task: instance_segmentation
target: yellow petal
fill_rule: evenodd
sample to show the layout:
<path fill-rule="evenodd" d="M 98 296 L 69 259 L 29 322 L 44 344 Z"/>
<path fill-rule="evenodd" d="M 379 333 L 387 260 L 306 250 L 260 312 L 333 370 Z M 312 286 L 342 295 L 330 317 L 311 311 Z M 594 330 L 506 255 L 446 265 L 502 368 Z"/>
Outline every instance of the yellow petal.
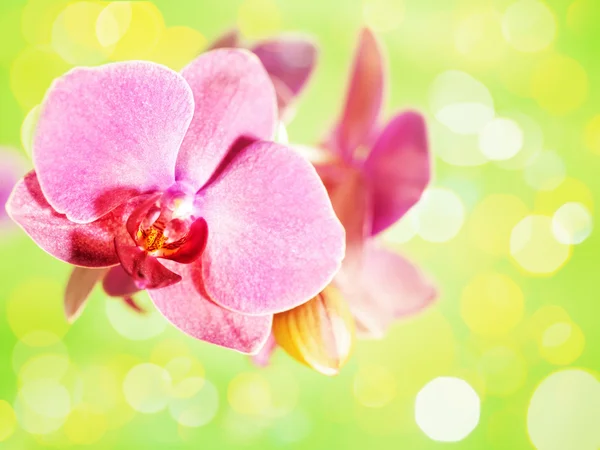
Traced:
<path fill-rule="evenodd" d="M 307 302 L 291 310 L 275 315 L 273 323 L 273 333 L 278 345 L 284 349 L 288 354 L 300 362 L 325 375 L 336 375 L 347 361 L 351 353 L 354 341 L 354 320 L 347 305 L 338 289 L 330 285 L 319 294 Z"/>

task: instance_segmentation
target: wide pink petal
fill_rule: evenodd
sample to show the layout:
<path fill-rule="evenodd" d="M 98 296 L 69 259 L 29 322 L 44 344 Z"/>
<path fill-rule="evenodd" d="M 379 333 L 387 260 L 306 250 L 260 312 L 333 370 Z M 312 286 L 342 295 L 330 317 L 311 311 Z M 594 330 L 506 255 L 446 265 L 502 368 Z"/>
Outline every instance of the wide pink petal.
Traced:
<path fill-rule="evenodd" d="M 109 64 L 94 68 L 76 68 L 57 80 L 47 93 L 37 125 L 33 149 L 33 159 L 42 189 L 48 201 L 57 212 L 65 214 L 72 221 L 82 223 L 94 221 L 136 194 L 168 188 L 174 181 L 175 165 L 180 145 L 193 115 L 194 105 L 190 88 L 180 75 L 163 66 L 149 62 L 136 61 Z"/>
<path fill-rule="evenodd" d="M 349 87 L 343 112 L 332 141 L 333 147 L 347 159 L 351 159 L 354 153 L 360 146 L 368 145 L 381 109 L 383 101 L 384 79 L 384 64 L 382 55 L 376 39 L 370 30 L 366 28 L 362 30 L 355 56 Z"/>
<path fill-rule="evenodd" d="M 337 285 L 343 292 L 352 312 L 355 317 L 358 332 L 364 337 L 382 337 L 389 326 L 395 321 L 415 314 L 432 304 L 437 295 L 436 289 L 429 279 L 410 261 L 395 253 L 377 246 L 376 242 L 370 241 L 365 245 L 362 259 L 363 265 L 362 271 L 358 274 L 341 271 L 336 278 Z"/>
<path fill-rule="evenodd" d="M 105 276 L 102 283 L 103 288 L 107 295 L 114 297 L 128 297 L 140 291 L 133 279 L 123 268 L 121 264 L 117 266 L 112 267 Z"/>
<path fill-rule="evenodd" d="M 209 236 L 207 246 L 202 258 L 205 287 L 211 299 L 223 306 L 238 312 L 259 315 L 280 312 L 294 307 L 317 295 L 328 283 L 338 269 L 344 253 L 344 231 L 333 211 L 327 193 L 310 163 L 292 150 L 275 143 L 257 142 L 245 148 L 232 158 L 221 174 L 201 191 L 197 200 L 200 213 L 208 222 Z"/>
<path fill-rule="evenodd" d="M 48 204 L 40 188 L 35 172 L 31 171 L 17 183 L 6 206 L 9 216 L 44 250 L 56 258 L 71 264 L 86 267 L 105 267 L 114 265 L 119 262 L 114 247 L 113 241 L 116 236 L 122 236 L 130 239 L 125 226 L 125 222 L 132 211 L 137 205 L 136 201 L 132 201 L 125 205 L 120 206 L 94 222 L 87 224 L 79 224 L 69 221 L 66 216 L 58 213 Z"/>
<path fill-rule="evenodd" d="M 240 35 L 238 29 L 234 27 L 234 29 L 229 30 L 219 37 L 209 46 L 208 50 L 211 50 L 223 48 L 235 48 L 240 47 Z"/>
<path fill-rule="evenodd" d="M 65 314 L 68 320 L 72 322 L 80 315 L 87 300 L 96 285 L 109 269 L 107 268 L 97 269 L 93 269 L 81 267 L 75 267 L 72 272 L 66 287 L 64 302 Z"/>
<path fill-rule="evenodd" d="M 248 51 L 239 49 L 218 49 L 203 54 L 183 69 L 182 74 L 189 84 L 194 94 L 195 104 L 194 117 L 183 142 L 177 162 L 176 173 L 177 180 L 187 183 L 191 188 L 198 189 L 206 183 L 234 144 L 250 139 L 272 139 L 277 122 L 276 98 L 273 86 L 268 75 L 257 57 Z"/>
<path fill-rule="evenodd" d="M 379 136 L 364 166 L 365 175 L 368 179 L 373 193 L 373 223 L 372 234 L 375 235 L 393 224 L 405 214 L 420 198 L 430 179 L 431 173 L 431 166 L 427 140 L 426 127 L 423 117 L 415 112 L 405 112 L 394 117 Z"/>
<path fill-rule="evenodd" d="M 315 66 L 317 58 L 317 47 L 313 40 L 308 37 L 290 34 L 288 35 L 282 34 L 275 38 L 261 41 L 251 49 L 259 58 L 270 75 L 281 81 L 289 88 L 293 95 L 297 95 L 302 90 L 309 78 Z"/>
<path fill-rule="evenodd" d="M 191 265 L 178 265 L 177 268 L 184 279 L 180 282 L 167 288 L 147 291 L 160 312 L 179 329 L 195 338 L 245 353 L 249 354 L 256 353 L 264 344 L 270 334 L 272 319 L 272 315 L 258 316 L 248 316 L 227 310 L 217 305 L 207 298 L 202 286 L 202 269 L 199 263 Z M 170 268 L 174 268 L 174 263 L 166 261 Z"/>

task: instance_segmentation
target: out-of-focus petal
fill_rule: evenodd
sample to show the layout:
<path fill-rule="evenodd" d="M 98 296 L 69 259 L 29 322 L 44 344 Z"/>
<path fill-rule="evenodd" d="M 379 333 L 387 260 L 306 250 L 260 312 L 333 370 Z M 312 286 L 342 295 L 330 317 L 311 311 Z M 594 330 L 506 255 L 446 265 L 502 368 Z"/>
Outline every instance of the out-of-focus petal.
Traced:
<path fill-rule="evenodd" d="M 7 203 L 6 209 L 9 215 L 33 240 L 41 248 L 56 258 L 74 265 L 86 267 L 105 267 L 115 265 L 118 261 L 113 242 L 115 236 L 122 236 L 130 239 L 125 227 L 125 222 L 132 211 L 137 205 L 136 201 L 131 201 L 125 205 L 121 205 L 109 213 L 94 222 L 86 224 L 79 224 L 69 221 L 66 216 L 58 213 L 48 204 L 40 188 L 35 172 L 31 171 L 27 174 L 15 187 Z"/>
<path fill-rule="evenodd" d="M 76 68 L 57 80 L 50 89 L 42 106 L 34 140 L 33 160 L 44 195 L 55 210 L 66 215 L 71 221 L 82 223 L 92 222 L 136 194 L 168 188 L 174 182 L 175 166 L 180 145 L 193 115 L 194 105 L 191 89 L 180 75 L 163 66 L 149 62 L 135 61 L 109 64 L 94 68 Z"/>
<path fill-rule="evenodd" d="M 212 50 L 222 48 L 235 48 L 240 47 L 240 36 L 239 31 L 236 27 L 226 32 L 215 40 L 210 46 L 207 50 Z"/>
<path fill-rule="evenodd" d="M 330 285 L 316 297 L 294 309 L 275 315 L 273 321 L 273 334 L 278 345 L 282 347 L 290 356 L 325 375 L 336 375 L 349 358 L 354 342 L 354 322 L 350 311 L 340 292 L 334 286 Z"/>
<path fill-rule="evenodd" d="M 251 49 L 259 58 L 270 75 L 282 81 L 290 90 L 295 97 L 303 88 L 308 80 L 315 66 L 317 58 L 317 48 L 315 43 L 310 37 L 289 34 L 289 35 L 282 34 L 275 38 L 261 41 Z"/>
<path fill-rule="evenodd" d="M 299 305 L 318 294 L 330 281 L 339 268 L 344 252 L 344 231 L 333 210 L 326 191 L 310 163 L 290 149 L 274 143 L 258 142 L 245 148 L 231 159 L 220 175 L 201 191 L 197 199 L 197 206 L 208 223 L 210 235 L 202 260 L 205 287 L 211 299 L 229 309 L 243 313 L 260 315 L 281 312 Z"/>
<path fill-rule="evenodd" d="M 176 173 L 177 180 L 185 182 L 192 188 L 199 189 L 207 182 L 232 147 L 241 140 L 258 139 L 272 139 L 277 125 L 276 98 L 272 82 L 258 58 L 249 51 L 238 49 L 219 49 L 204 53 L 182 70 L 182 74 L 189 84 L 194 94 L 195 106 L 194 117 L 183 142 L 177 162 Z"/>
<path fill-rule="evenodd" d="M 383 101 L 384 79 L 384 64 L 382 54 L 376 39 L 370 30 L 366 28 L 362 30 L 355 56 L 349 87 L 347 93 L 345 106 L 332 143 L 335 149 L 347 159 L 351 159 L 355 151 L 362 145 L 368 145 L 381 109 Z"/>
<path fill-rule="evenodd" d="M 202 281 L 202 270 L 199 263 L 188 265 L 179 265 L 177 268 L 183 277 L 182 281 L 167 288 L 149 291 L 149 295 L 160 312 L 179 329 L 195 338 L 244 353 L 251 354 L 258 352 L 265 343 L 270 333 L 272 320 L 272 316 L 247 316 L 227 310 L 210 301 L 204 292 Z M 167 265 L 172 268 L 175 263 L 165 261 Z"/>
<path fill-rule="evenodd" d="M 120 264 L 109 269 L 103 280 L 103 288 L 107 295 L 114 297 L 123 297 L 130 296 L 141 290 L 136 285 L 133 279 L 123 268 Z"/>
<path fill-rule="evenodd" d="M 252 362 L 256 365 L 260 367 L 265 367 L 269 365 L 271 358 L 273 353 L 277 347 L 277 344 L 272 334 L 270 334 L 267 340 L 259 352 L 252 356 Z"/>
<path fill-rule="evenodd" d="M 181 276 L 168 269 L 163 265 L 154 257 L 149 255 L 134 245 L 123 244 L 123 240 L 119 239 L 115 239 L 115 247 L 121 264 L 124 270 L 132 277 L 135 284 L 139 289 L 158 289 L 172 285 L 181 281 Z"/>
<path fill-rule="evenodd" d="M 376 243 L 370 241 L 365 246 L 363 252 L 363 268 L 359 275 L 353 273 L 349 274 L 342 270 L 335 279 L 344 295 L 355 318 L 358 333 L 360 337 L 381 338 L 389 326 L 395 321 L 418 313 L 433 303 L 437 295 L 437 291 L 435 287 L 414 264 L 405 258 L 391 251 L 378 247 Z"/>
<path fill-rule="evenodd" d="M 364 165 L 364 172 L 372 189 L 373 201 L 373 224 L 371 233 L 375 235 L 393 224 L 405 214 L 420 198 L 430 179 L 431 164 L 429 155 L 425 122 L 422 116 L 415 112 L 410 111 L 396 115 L 381 133 Z"/>
<path fill-rule="evenodd" d="M 66 287 L 64 302 L 65 313 L 68 321 L 73 322 L 81 313 L 88 298 L 95 286 L 107 272 L 109 268 L 98 269 L 94 269 L 79 267 L 75 267 L 72 272 Z"/>
<path fill-rule="evenodd" d="M 329 193 L 334 211 L 345 229 L 346 237 L 346 253 L 343 265 L 346 270 L 358 270 L 362 253 L 362 248 L 363 242 L 370 232 L 372 215 L 371 194 L 369 188 L 360 172 L 351 168 L 345 170 L 345 175 L 338 185 L 331 189 Z"/>

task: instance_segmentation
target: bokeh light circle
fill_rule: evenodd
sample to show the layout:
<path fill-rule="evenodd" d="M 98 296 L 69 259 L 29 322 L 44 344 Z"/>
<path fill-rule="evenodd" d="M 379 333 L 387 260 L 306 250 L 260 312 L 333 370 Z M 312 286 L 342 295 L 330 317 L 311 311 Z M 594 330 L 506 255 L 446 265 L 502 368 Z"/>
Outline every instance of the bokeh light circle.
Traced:
<path fill-rule="evenodd" d="M 516 392 L 525 382 L 527 375 L 527 364 L 524 358 L 520 353 L 509 347 L 505 346 L 497 346 L 489 349 L 484 352 L 479 361 L 478 366 L 479 371 L 484 381 L 486 394 L 501 397 L 509 396 Z"/>
<path fill-rule="evenodd" d="M 143 363 L 133 367 L 126 375 L 123 384 L 123 390 L 126 399 L 130 406 L 139 412 L 146 413 L 156 413 L 166 408 L 171 395 L 171 378 L 168 372 L 163 368 L 154 364 L 148 363 Z"/>
<path fill-rule="evenodd" d="M 479 146 L 484 156 L 491 160 L 507 160 L 512 158 L 520 151 L 523 146 L 523 133 L 519 126 L 515 121 L 505 118 L 495 118 L 486 124 L 481 131 L 479 137 Z"/>
<path fill-rule="evenodd" d="M 552 228 L 552 220 L 550 217 L 541 215 L 530 215 L 519 222 L 513 229 L 511 234 L 510 243 L 511 254 L 514 260 L 524 269 L 529 272 L 536 274 L 550 274 L 558 270 L 568 259 L 571 253 L 571 247 L 558 241 L 555 237 Z"/>
<path fill-rule="evenodd" d="M 391 31 L 399 27 L 404 17 L 405 10 L 404 1 L 402 0 L 365 0 L 363 7 L 363 14 L 366 24 L 374 31 L 382 33 Z"/>
<path fill-rule="evenodd" d="M 408 213 L 403 216 L 401 220 L 398 221 L 381 234 L 381 239 L 385 242 L 392 245 L 405 243 L 411 240 L 415 236 L 417 235 L 418 229 L 418 217 L 412 208 Z"/>
<path fill-rule="evenodd" d="M 541 127 L 534 119 L 517 110 L 503 110 L 498 112 L 499 116 L 512 120 L 519 128 L 522 132 L 523 139 L 521 149 L 515 155 L 508 159 L 495 161 L 496 165 L 504 169 L 511 170 L 520 170 L 530 165 L 533 160 L 543 149 L 544 137 Z"/>
<path fill-rule="evenodd" d="M 600 411 L 600 381 L 593 375 L 583 370 L 577 369 L 568 369 L 553 373 L 544 379 L 535 390 L 529 404 L 527 416 L 528 433 L 533 444 L 538 450 L 563 450 L 567 449 L 588 450 L 597 450 L 600 446 L 600 427 L 598 427 L 598 411 Z"/>
<path fill-rule="evenodd" d="M 26 282 L 18 285 L 10 294 L 7 301 L 6 310 L 8 324 L 15 335 L 30 346 L 53 344 L 44 340 L 53 338 L 60 339 L 65 335 L 68 329 L 68 324 L 65 318 L 63 308 L 63 286 L 55 280 L 40 278 L 29 278 Z M 42 331 L 48 333 L 32 333 Z"/>
<path fill-rule="evenodd" d="M 438 377 L 425 385 L 417 395 L 415 405 L 415 420 L 420 429 L 433 440 L 445 442 L 456 442 L 462 440 L 472 432 L 479 422 L 480 410 L 480 400 L 474 389 L 465 381 L 459 378 L 451 377 Z"/>
<path fill-rule="evenodd" d="M 551 216 L 562 206 L 566 203 L 573 202 L 582 203 L 592 214 L 594 210 L 594 196 L 588 186 L 580 180 L 570 177 L 566 177 L 563 181 L 556 189 L 549 191 L 541 191 L 537 192 L 535 200 L 535 210 Z"/>
<path fill-rule="evenodd" d="M 384 406 L 394 399 L 396 395 L 396 382 L 394 376 L 386 367 L 379 365 L 369 365 L 360 368 L 354 378 L 353 389 L 354 395 L 358 402 L 364 406 L 372 408 L 376 408 Z"/>
<path fill-rule="evenodd" d="M 457 235 L 462 227 L 465 216 L 465 209 L 461 200 L 453 191 L 443 188 L 428 188 L 424 193 L 420 201 L 415 207 L 418 220 L 418 233 L 420 237 L 427 241 L 437 243 L 449 241 Z"/>
<path fill-rule="evenodd" d="M 121 299 L 115 298 L 107 298 L 105 303 L 107 317 L 110 323 L 118 334 L 128 339 L 135 340 L 144 340 L 152 338 L 164 332 L 167 326 L 167 320 L 158 312 L 149 299 L 146 293 L 138 293 L 135 298 L 136 302 L 145 312 L 139 313 L 127 305 Z"/>
<path fill-rule="evenodd" d="M 237 375 L 229 384 L 227 393 L 229 403 L 234 411 L 240 414 L 252 416 L 262 415 L 267 413 L 272 403 L 271 398 L 271 390 L 268 382 L 261 374 L 250 372 L 245 372 Z"/>
<path fill-rule="evenodd" d="M 463 135 L 477 134 L 494 116 L 494 102 L 487 87 L 467 73 L 455 70 L 448 70 L 437 76 L 430 87 L 429 98 L 429 105 L 437 120 L 455 133 Z"/>
<path fill-rule="evenodd" d="M 538 342 L 540 354 L 546 361 L 556 365 L 566 365 L 571 364 L 581 356 L 585 347 L 585 336 L 579 327 L 573 321 L 559 321 L 548 326 L 543 332 Z"/>
<path fill-rule="evenodd" d="M 543 109 L 554 115 L 561 116 L 577 110 L 587 98 L 589 89 L 589 82 L 587 73 L 578 61 L 566 56 L 555 54 L 542 59 L 533 70 L 530 83 L 531 95 Z"/>
<path fill-rule="evenodd" d="M 11 437 L 15 430 L 17 425 L 17 421 L 15 413 L 11 405 L 7 401 L 0 399 L 0 442 L 4 441 Z"/>
<path fill-rule="evenodd" d="M 219 406 L 219 396 L 217 391 L 213 384 L 207 380 L 202 380 L 202 383 L 196 383 L 193 389 L 187 389 L 184 396 L 181 389 L 178 396 L 169 402 L 169 411 L 174 420 L 180 424 L 187 427 L 200 427 L 206 425 L 216 416 Z"/>
<path fill-rule="evenodd" d="M 515 225 L 529 213 L 529 209 L 521 199 L 513 195 L 503 194 L 491 194 L 486 197 L 479 203 L 474 208 L 468 220 L 468 224 L 467 228 L 469 239 L 480 249 L 492 255 L 505 256 L 510 254 L 510 239 L 511 233 Z"/>
<path fill-rule="evenodd" d="M 568 202 L 561 206 L 555 213 L 552 218 L 552 228 L 554 235 L 558 241 L 564 244 L 580 244 L 588 238 L 592 231 L 593 226 L 591 213 L 583 204 L 576 202 Z"/>
<path fill-rule="evenodd" d="M 103 47 L 110 47 L 116 44 L 126 33 L 130 25 L 132 17 L 132 7 L 130 2 L 125 1 L 123 2 L 112 2 L 105 6 L 98 16 L 95 25 L 95 30 L 98 41 Z"/>
<path fill-rule="evenodd" d="M 524 296 L 519 286 L 508 276 L 497 273 L 488 273 L 476 276 L 464 289 L 461 296 L 461 314 L 465 322 L 474 333 L 486 337 L 501 336 L 507 334 L 521 321 L 524 311 Z"/>
<path fill-rule="evenodd" d="M 540 191 L 550 191 L 556 189 L 564 180 L 566 176 L 566 169 L 562 158 L 555 151 L 544 151 L 534 157 L 524 171 L 524 177 L 529 186 Z"/>
<path fill-rule="evenodd" d="M 480 63 L 487 64 L 494 63 L 502 58 L 505 51 L 506 44 L 502 34 L 501 25 L 501 16 L 497 13 L 493 11 L 482 11 L 475 12 L 459 22 L 454 35 L 454 41 L 456 50 L 470 60 Z"/>
<path fill-rule="evenodd" d="M 522 52 L 536 52 L 542 50 L 552 43 L 556 34 L 556 21 L 553 13 L 544 2 L 536 0 L 519 0 L 508 7 L 503 16 L 502 23 L 502 28 L 504 36 L 509 43 L 516 49 Z"/>
<path fill-rule="evenodd" d="M 596 115 L 589 121 L 585 128 L 584 137 L 586 147 L 590 150 L 596 154 L 600 154 L 600 115 Z"/>
<path fill-rule="evenodd" d="M 81 405 L 74 409 L 68 417 L 63 427 L 64 431 L 70 442 L 76 445 L 90 445 L 96 443 L 103 437 L 107 430 L 107 421 L 105 416 L 90 409 L 85 405 Z"/>

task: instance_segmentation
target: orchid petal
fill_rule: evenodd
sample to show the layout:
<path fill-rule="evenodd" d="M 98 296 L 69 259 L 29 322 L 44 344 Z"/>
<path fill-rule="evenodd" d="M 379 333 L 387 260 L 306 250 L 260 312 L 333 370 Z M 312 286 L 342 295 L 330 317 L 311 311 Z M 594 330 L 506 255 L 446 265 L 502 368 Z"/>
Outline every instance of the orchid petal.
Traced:
<path fill-rule="evenodd" d="M 123 268 L 133 279 L 136 286 L 140 289 L 158 289 L 172 285 L 181 281 L 181 276 L 168 269 L 164 266 L 154 257 L 134 245 L 129 245 L 123 244 L 121 239 L 115 239 L 115 248 L 121 264 Z"/>
<path fill-rule="evenodd" d="M 218 49 L 203 54 L 187 66 L 182 73 L 194 92 L 195 108 L 193 120 L 183 142 L 176 166 L 176 178 L 196 190 L 202 187 L 211 177 L 232 146 L 240 141 L 253 138 L 260 139 L 268 139 L 273 138 L 277 123 L 275 91 L 267 73 L 256 56 L 246 50 L 236 49 Z"/>
<path fill-rule="evenodd" d="M 89 224 L 79 224 L 71 222 L 63 215 L 56 212 L 47 202 L 42 192 L 35 173 L 31 171 L 17 183 L 7 203 L 7 211 L 9 215 L 33 240 L 41 248 L 56 258 L 71 264 L 86 267 L 105 267 L 114 265 L 119 262 L 114 247 L 113 241 L 116 235 L 130 239 L 124 224 L 131 211 L 137 207 L 137 200 L 132 201 L 125 205 L 121 205 L 108 214 Z"/>
<path fill-rule="evenodd" d="M 205 287 L 211 299 L 223 307 L 246 314 L 264 315 L 284 311 L 299 305 L 318 294 L 329 282 L 339 268 L 344 252 L 344 231 L 333 211 L 327 193 L 310 163 L 292 150 L 275 143 L 257 142 L 246 147 L 231 159 L 220 175 L 200 192 L 197 199 L 197 206 L 208 223 L 210 235 L 202 260 Z"/>
<path fill-rule="evenodd" d="M 361 145 L 368 145 L 381 109 L 383 101 L 384 79 L 384 64 L 382 54 L 375 37 L 370 30 L 365 28 L 362 31 L 356 53 L 350 83 L 348 89 L 345 106 L 334 139 L 334 148 L 346 159 L 352 159 L 354 153 Z"/>
<path fill-rule="evenodd" d="M 300 36 L 296 36 L 291 35 L 281 35 L 276 38 L 267 40 L 260 42 L 252 48 L 253 53 L 257 55 L 269 74 L 284 83 L 289 89 L 294 96 L 299 94 L 306 84 L 315 67 L 317 56 L 317 47 L 313 40 L 307 37 Z"/>
<path fill-rule="evenodd" d="M 387 329 L 394 321 L 414 315 L 432 304 L 437 295 L 436 288 L 413 263 L 398 254 L 379 247 L 373 242 L 369 242 L 364 248 L 362 260 L 364 268 L 358 276 L 354 273 L 348 274 L 341 270 L 335 280 L 343 293 L 355 318 L 358 333 L 360 337 L 368 337 L 381 338 Z"/>
<path fill-rule="evenodd" d="M 423 118 L 420 114 L 413 112 L 405 112 L 394 117 L 380 135 L 364 165 L 365 175 L 368 179 L 373 193 L 373 220 L 372 235 L 379 233 L 393 224 L 405 214 L 421 197 L 430 179 L 431 171 L 425 123 Z"/>
<path fill-rule="evenodd" d="M 247 316 L 224 309 L 211 301 L 205 294 L 202 285 L 202 269 L 199 263 L 189 265 L 179 265 L 178 269 L 183 278 L 181 282 L 163 289 L 149 291 L 150 296 L 159 311 L 175 326 L 192 337 L 244 353 L 250 354 L 258 352 L 265 343 L 270 333 L 272 320 L 272 316 Z M 166 261 L 167 265 L 171 268 L 177 263 Z"/>
<path fill-rule="evenodd" d="M 194 103 L 190 88 L 180 75 L 163 66 L 148 62 L 137 61 L 109 64 L 94 68 L 76 68 L 57 80 L 50 89 L 42 106 L 34 140 L 33 159 L 42 189 L 49 204 L 73 222 L 86 223 L 96 220 L 136 194 L 154 190 L 163 190 L 173 184 L 178 151 L 193 114 Z"/>
<path fill-rule="evenodd" d="M 270 334 L 267 340 L 258 353 L 252 356 L 252 362 L 256 365 L 260 367 L 265 367 L 269 365 L 272 356 L 277 347 L 277 344 L 272 334 Z"/>
<path fill-rule="evenodd" d="M 27 165 L 25 159 L 17 151 L 4 147 L 0 147 L 0 157 L 2 160 L 0 167 L 0 228 L 3 224 L 1 222 L 4 222 L 7 218 L 5 207 L 12 191 L 19 179 L 23 177 L 27 171 Z"/>
<path fill-rule="evenodd" d="M 105 276 L 102 283 L 103 288 L 107 295 L 114 297 L 128 297 L 140 291 L 140 290 L 136 285 L 133 279 L 124 269 L 120 264 L 119 266 L 112 267 Z"/>
<path fill-rule="evenodd" d="M 79 267 L 75 267 L 72 272 L 68 281 L 65 293 L 64 302 L 65 313 L 68 321 L 72 323 L 80 315 L 89 296 L 96 285 L 109 269 L 108 268 L 98 269 L 94 269 Z"/>

